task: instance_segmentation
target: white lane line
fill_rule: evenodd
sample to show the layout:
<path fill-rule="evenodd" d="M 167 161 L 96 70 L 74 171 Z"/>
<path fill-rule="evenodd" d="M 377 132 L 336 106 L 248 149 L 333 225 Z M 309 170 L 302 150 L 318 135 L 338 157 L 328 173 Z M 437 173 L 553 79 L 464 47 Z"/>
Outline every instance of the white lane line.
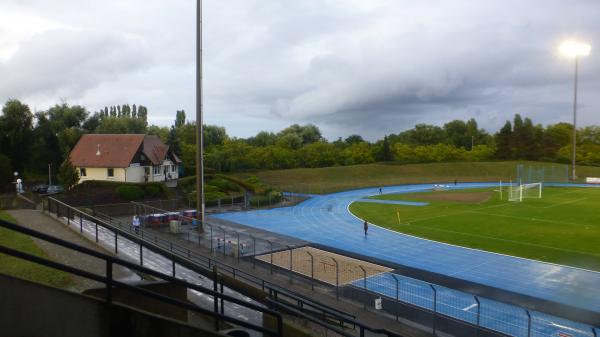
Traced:
<path fill-rule="evenodd" d="M 462 309 L 464 311 L 468 311 L 473 308 L 477 306 L 477 303 L 474 303 Z"/>

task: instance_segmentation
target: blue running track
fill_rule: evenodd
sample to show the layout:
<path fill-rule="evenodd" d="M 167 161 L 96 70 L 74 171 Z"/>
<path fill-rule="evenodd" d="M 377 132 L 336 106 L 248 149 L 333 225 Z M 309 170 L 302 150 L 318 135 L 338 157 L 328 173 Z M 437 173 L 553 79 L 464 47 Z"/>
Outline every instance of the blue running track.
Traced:
<path fill-rule="evenodd" d="M 262 229 L 389 262 L 458 278 L 502 289 L 593 311 L 600 312 L 600 273 L 591 271 L 449 245 L 392 231 L 372 225 L 366 238 L 363 234 L 362 222 L 348 212 L 348 206 L 353 202 L 379 193 L 378 188 L 369 188 L 315 196 L 295 206 L 275 209 L 227 213 L 212 216 Z M 482 325 L 486 324 L 496 330 L 516 336 L 526 336 L 527 319 L 522 309 L 502 303 L 482 299 L 481 310 Z M 561 329 L 573 336 L 594 336 L 591 327 L 535 312 L 534 322 L 540 321 L 540 325 L 533 330 L 533 336 L 556 336 L 556 329 Z M 477 310 L 472 296 L 456 291 L 439 287 L 442 292 L 440 309 L 449 311 L 456 318 L 472 321 L 473 312 Z M 369 278 L 367 288 L 386 296 L 395 298 L 395 285 L 390 285 L 393 280 L 389 275 L 382 274 Z M 408 291 L 400 296 L 413 296 L 414 304 L 427 308 L 431 305 L 431 289 L 424 283 L 413 292 Z M 433 190 L 434 184 L 420 184 L 385 187 L 383 193 L 406 193 Z M 495 187 L 497 183 L 461 183 L 450 188 Z M 421 281 L 411 280 L 414 285 Z"/>

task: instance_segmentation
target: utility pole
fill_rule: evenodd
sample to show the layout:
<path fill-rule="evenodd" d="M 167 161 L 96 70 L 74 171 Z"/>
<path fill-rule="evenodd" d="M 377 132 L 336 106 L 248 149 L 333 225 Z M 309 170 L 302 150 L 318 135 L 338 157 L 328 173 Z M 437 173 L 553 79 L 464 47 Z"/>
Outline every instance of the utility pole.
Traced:
<path fill-rule="evenodd" d="M 47 185 L 51 185 L 52 184 L 51 179 L 51 164 L 48 164 L 48 170 L 49 184 Z"/>
<path fill-rule="evenodd" d="M 202 0 L 197 0 L 196 33 L 196 125 L 196 137 L 197 141 L 196 154 L 196 187 L 197 199 L 196 203 L 197 217 L 200 221 L 199 231 L 203 231 L 203 225 L 205 220 L 204 193 L 204 183 L 203 178 L 204 174 L 203 163 L 203 103 L 202 80 Z"/>
<path fill-rule="evenodd" d="M 574 90 L 573 113 L 573 134 L 572 139 L 573 137 L 572 147 L 573 145 L 572 154 L 572 179 L 574 182 L 577 178 L 576 171 L 576 151 L 577 139 L 576 141 L 577 133 L 577 129 L 576 125 L 577 121 L 577 100 L 578 78 L 578 65 L 579 57 L 575 55 L 575 62 L 574 85 Z"/>

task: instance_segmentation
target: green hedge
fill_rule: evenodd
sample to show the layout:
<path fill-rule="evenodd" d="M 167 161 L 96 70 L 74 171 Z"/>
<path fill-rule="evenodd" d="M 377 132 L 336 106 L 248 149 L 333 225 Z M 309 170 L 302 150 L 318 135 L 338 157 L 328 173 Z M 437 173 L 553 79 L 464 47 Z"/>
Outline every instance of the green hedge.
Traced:
<path fill-rule="evenodd" d="M 145 190 L 140 187 L 133 185 L 124 185 L 117 187 L 116 191 L 120 197 L 121 197 L 128 200 L 138 200 L 144 198 L 146 195 Z"/>
<path fill-rule="evenodd" d="M 145 186 L 144 187 L 144 191 L 147 196 L 152 197 L 160 196 L 162 191 L 161 192 L 161 187 L 155 184 L 149 184 Z"/>

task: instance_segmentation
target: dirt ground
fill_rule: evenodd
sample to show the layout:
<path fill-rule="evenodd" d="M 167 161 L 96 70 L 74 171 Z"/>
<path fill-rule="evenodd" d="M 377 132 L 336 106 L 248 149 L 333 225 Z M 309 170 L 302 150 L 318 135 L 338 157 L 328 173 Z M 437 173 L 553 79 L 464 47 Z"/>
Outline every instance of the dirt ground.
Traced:
<path fill-rule="evenodd" d="M 431 192 L 433 193 L 422 194 L 418 196 L 418 200 L 443 201 L 452 201 L 468 203 L 481 203 L 485 202 L 491 198 L 494 192 Z"/>
<path fill-rule="evenodd" d="M 292 256 L 292 270 L 296 272 L 311 277 L 311 266 L 314 272 L 314 278 L 327 283 L 334 285 L 336 284 L 336 260 L 338 266 L 337 270 L 339 286 L 340 285 L 364 278 L 365 272 L 367 277 L 381 273 L 391 271 L 392 269 L 365 261 L 356 259 L 311 247 L 301 247 L 296 249 L 277 252 L 272 254 L 273 264 L 286 269 L 290 269 L 290 251 Z M 270 264 L 271 258 L 271 254 L 265 254 L 255 257 Z M 313 257 L 311 265 L 311 253 Z M 365 271 L 360 268 L 363 267 Z"/>

